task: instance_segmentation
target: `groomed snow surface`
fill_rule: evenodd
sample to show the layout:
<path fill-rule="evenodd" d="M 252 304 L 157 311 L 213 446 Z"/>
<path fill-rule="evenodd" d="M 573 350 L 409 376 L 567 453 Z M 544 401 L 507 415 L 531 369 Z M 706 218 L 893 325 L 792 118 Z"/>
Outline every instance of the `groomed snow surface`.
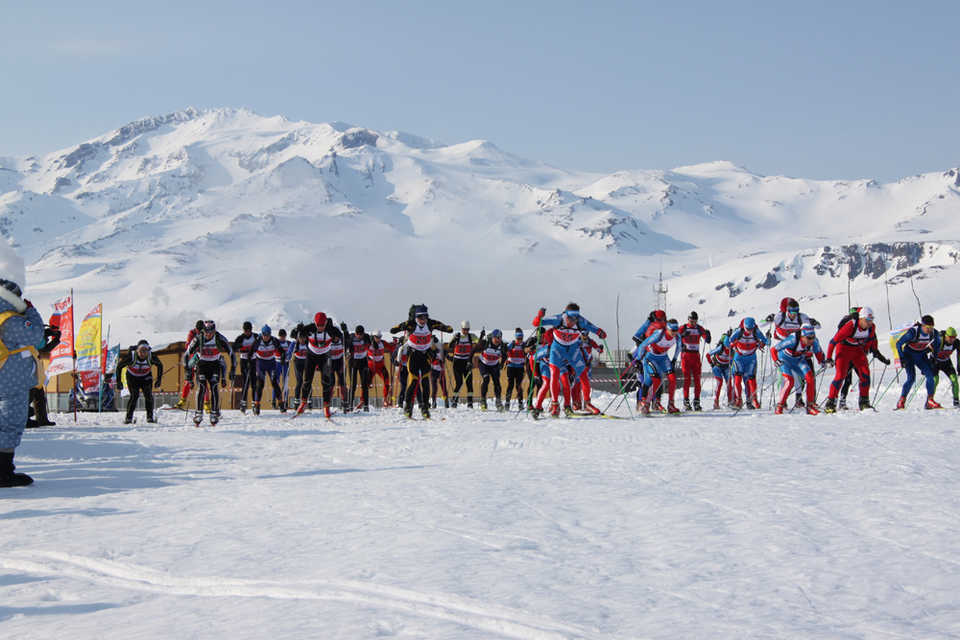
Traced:
<path fill-rule="evenodd" d="M 956 410 L 923 411 L 917 398 L 907 412 L 851 412 L 830 416 L 719 411 L 673 418 L 529 420 L 525 415 L 439 409 L 430 422 L 405 421 L 393 410 L 323 419 L 317 412 L 292 421 L 270 410 L 259 417 L 228 412 L 219 426 L 194 428 L 179 411 L 160 411 L 160 425 L 120 426 L 121 415 L 56 416 L 58 427 L 28 431 L 16 462 L 37 480 L 33 487 L 3 490 L 0 538 L 0 631 L 17 640 L 63 638 L 430 638 L 954 638 L 960 635 L 960 452 Z"/>

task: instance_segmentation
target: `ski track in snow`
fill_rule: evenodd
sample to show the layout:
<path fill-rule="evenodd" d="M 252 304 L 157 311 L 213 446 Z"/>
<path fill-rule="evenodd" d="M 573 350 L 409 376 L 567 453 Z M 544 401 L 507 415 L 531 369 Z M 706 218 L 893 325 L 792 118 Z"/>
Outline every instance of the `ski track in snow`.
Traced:
<path fill-rule="evenodd" d="M 163 411 L 159 427 L 119 428 L 117 415 L 82 416 L 82 424 L 28 432 L 17 462 L 38 484 L 4 494 L 0 503 L 0 631 L 17 638 L 102 637 L 104 627 L 126 637 L 281 638 L 319 637 L 512 638 L 960 638 L 960 494 L 955 487 L 960 468 L 954 410 L 820 416 L 720 412 L 636 420 L 530 420 L 522 415 L 439 410 L 432 421 L 403 421 L 392 411 L 337 417 L 333 423 L 311 414 L 292 422 L 282 417 L 229 414 L 217 428 L 185 426 L 179 414 Z"/>
<path fill-rule="evenodd" d="M 335 582 L 297 585 L 272 582 L 209 577 L 182 578 L 168 575 L 142 567 L 54 552 L 28 552 L 10 557 L 0 557 L 0 567 L 30 573 L 70 577 L 123 588 L 173 595 L 216 597 L 238 597 L 306 600 L 331 600 L 400 610 L 408 613 L 450 621 L 469 627 L 523 640 L 548 640 L 589 637 L 583 632 L 570 626 L 482 603 L 474 603 L 448 595 L 426 594 L 399 588 L 354 582 Z"/>

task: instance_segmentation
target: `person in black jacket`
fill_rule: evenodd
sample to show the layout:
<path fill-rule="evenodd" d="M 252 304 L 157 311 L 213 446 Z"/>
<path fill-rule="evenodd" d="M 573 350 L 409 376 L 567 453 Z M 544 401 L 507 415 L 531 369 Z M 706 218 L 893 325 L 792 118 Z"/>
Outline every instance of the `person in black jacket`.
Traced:
<path fill-rule="evenodd" d="M 485 411 L 487 407 L 486 397 L 491 378 L 493 382 L 496 407 L 498 411 L 503 411 L 503 406 L 501 398 L 502 389 L 500 379 L 501 368 L 507 355 L 507 347 L 502 338 L 502 333 L 500 329 L 494 329 L 487 338 L 479 340 L 475 349 L 475 356 L 478 361 L 478 366 L 481 376 L 480 399 L 480 409 Z"/>
<path fill-rule="evenodd" d="M 446 358 L 451 360 L 453 365 L 454 383 L 452 405 L 455 409 L 458 405 L 461 386 L 465 383 L 466 387 L 468 409 L 473 407 L 473 358 L 477 337 L 470 332 L 470 321 L 464 320 L 461 324 L 461 331 L 453 336 L 446 349 Z M 481 332 L 481 340 L 486 332 Z"/>
<path fill-rule="evenodd" d="M 321 373 L 323 407 L 325 417 L 330 418 L 330 406 L 333 388 L 333 377 L 329 362 L 329 354 L 334 338 L 344 339 L 342 332 L 324 312 L 317 312 L 314 317 L 314 322 L 306 325 L 301 324 L 296 327 L 296 335 L 305 337 L 307 346 L 307 358 L 301 394 L 301 400 L 297 410 L 298 416 L 305 410 L 310 398 L 314 374 L 319 369 Z"/>
<path fill-rule="evenodd" d="M 254 363 L 251 357 L 251 348 L 257 337 L 253 332 L 253 327 L 251 321 L 244 321 L 243 326 L 243 332 L 235 339 L 232 349 L 233 353 L 238 355 L 240 362 L 240 380 L 234 380 L 234 386 L 240 386 L 239 406 L 242 413 L 246 412 L 248 391 L 251 387 L 255 376 Z"/>
<path fill-rule="evenodd" d="M 154 410 L 154 401 L 152 387 L 160 388 L 163 374 L 163 365 L 146 340 L 140 340 L 136 346 L 132 346 L 125 352 L 120 355 L 118 362 L 118 370 L 126 367 L 126 383 L 130 393 L 127 406 L 124 424 L 129 424 L 133 422 L 133 417 L 141 392 L 144 397 L 148 423 L 155 423 Z M 157 369 L 157 377 L 155 383 L 152 376 L 152 369 L 155 365 Z M 118 378 L 117 383 L 118 389 L 123 390 L 123 380 Z"/>
<path fill-rule="evenodd" d="M 225 376 L 223 354 L 229 355 L 230 363 L 229 378 L 234 379 L 236 367 L 236 359 L 229 342 L 226 337 L 217 331 L 215 321 L 206 320 L 200 333 L 194 337 L 188 346 L 184 356 L 184 361 L 190 361 L 195 354 L 197 358 L 196 372 L 197 376 L 197 407 L 193 420 L 197 427 L 201 423 L 204 409 L 204 397 L 208 398 L 210 403 L 210 425 L 216 425 L 220 417 L 220 402 L 218 382 L 225 388 L 229 379 Z"/>
<path fill-rule="evenodd" d="M 369 335 L 365 333 L 363 325 L 356 325 L 354 332 L 346 341 L 346 352 L 345 357 L 349 357 L 350 379 L 350 400 L 345 407 L 347 411 L 356 401 L 356 386 L 359 378 L 361 388 L 362 404 L 357 404 L 355 408 L 359 410 L 362 406 L 363 411 L 369 411 L 369 392 L 371 381 L 371 377 L 368 365 L 368 351 L 372 343 Z"/>
<path fill-rule="evenodd" d="M 400 358 L 406 358 L 410 381 L 406 393 L 404 413 L 408 418 L 412 418 L 412 403 L 418 389 L 420 393 L 420 409 L 424 418 L 429 418 L 430 380 L 431 362 L 433 358 L 433 330 L 453 333 L 453 327 L 429 317 L 427 305 L 412 305 L 410 312 L 411 317 L 390 329 L 390 333 L 405 332 L 407 341 L 407 353 Z"/>

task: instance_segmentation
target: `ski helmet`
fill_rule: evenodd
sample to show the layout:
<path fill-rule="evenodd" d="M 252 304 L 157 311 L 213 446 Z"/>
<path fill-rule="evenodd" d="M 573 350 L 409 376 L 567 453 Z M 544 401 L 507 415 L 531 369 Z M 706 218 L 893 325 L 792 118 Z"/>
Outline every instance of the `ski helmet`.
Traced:
<path fill-rule="evenodd" d="M 957 332 L 955 328 L 953 327 L 948 327 L 945 332 L 945 335 L 949 337 L 955 337 L 957 336 Z"/>
<path fill-rule="evenodd" d="M 518 339 L 522 339 L 524 335 L 523 330 L 519 327 L 518 326 L 515 330 L 515 337 Z"/>
<path fill-rule="evenodd" d="M 665 311 L 657 309 L 653 311 L 653 317 L 655 321 L 666 321 L 667 317 Z"/>
<path fill-rule="evenodd" d="M 272 331 L 270 326 L 265 324 L 261 329 L 261 334 L 266 336 L 270 336 L 272 332 Z"/>
<path fill-rule="evenodd" d="M 374 333 L 374 337 L 378 338 L 379 340 L 382 336 L 382 332 L 380 330 L 376 330 Z"/>
<path fill-rule="evenodd" d="M 502 339 L 502 333 L 500 329 L 495 329 L 491 331 L 491 338 L 495 338 Z"/>
<path fill-rule="evenodd" d="M 365 331 L 363 325 L 356 325 L 355 329 L 355 333 L 359 335 L 364 335 Z"/>
<path fill-rule="evenodd" d="M 280 330 L 279 328 L 278 335 L 281 339 L 282 338 L 286 337 L 287 334 L 285 329 L 281 328 Z"/>
<path fill-rule="evenodd" d="M 670 331 L 675 332 L 679 330 L 679 322 L 675 319 L 671 318 L 666 322 L 666 326 Z"/>
<path fill-rule="evenodd" d="M 197 332 L 201 332 L 203 330 L 204 326 L 204 321 L 200 320 L 198 320 L 195 325 L 195 329 Z"/>
<path fill-rule="evenodd" d="M 470 328 L 470 322 L 467 320 L 463 320 L 461 323 L 461 329 L 464 329 L 469 330 Z"/>
<path fill-rule="evenodd" d="M 872 322 L 874 319 L 874 314 L 873 310 L 869 307 L 861 307 L 858 312 L 859 319 L 860 318 L 866 319 Z"/>
<path fill-rule="evenodd" d="M 815 337 L 815 330 L 813 326 L 809 324 L 805 324 L 800 328 L 800 333 L 801 337 L 808 337 L 812 338 Z"/>
<path fill-rule="evenodd" d="M 698 313 L 694 310 L 695 311 L 691 311 L 688 317 L 688 319 L 695 321 L 699 319 Z"/>
<path fill-rule="evenodd" d="M 743 328 L 747 330 L 752 330 L 756 328 L 756 320 L 752 317 L 745 317 L 742 324 Z"/>
<path fill-rule="evenodd" d="M 145 347 L 149 348 L 150 345 L 146 339 L 142 339 L 138 341 L 137 345 L 136 345 L 138 349 L 141 347 Z"/>
<path fill-rule="evenodd" d="M 244 331 L 252 330 L 252 323 L 249 321 L 245 321 L 242 326 Z"/>
<path fill-rule="evenodd" d="M 925 326 L 929 326 L 931 327 L 935 326 L 934 320 L 931 315 L 924 315 L 921 319 L 921 324 Z"/>
<path fill-rule="evenodd" d="M 314 317 L 314 324 L 318 329 L 322 329 L 326 326 L 327 322 L 327 315 L 323 312 L 317 312 Z"/>
<path fill-rule="evenodd" d="M 579 304 L 574 302 L 571 302 L 566 305 L 565 310 L 567 312 L 575 312 L 579 313 L 580 309 Z"/>
<path fill-rule="evenodd" d="M 792 314 L 799 313 L 800 308 L 799 304 L 797 300 L 792 298 L 787 299 L 786 311 Z"/>
<path fill-rule="evenodd" d="M 428 308 L 425 304 L 415 305 L 414 313 L 415 317 L 424 316 L 428 316 Z"/>
<path fill-rule="evenodd" d="M 215 321 L 211 320 L 204 321 L 203 330 L 204 332 L 211 333 L 216 332 L 216 326 Z"/>

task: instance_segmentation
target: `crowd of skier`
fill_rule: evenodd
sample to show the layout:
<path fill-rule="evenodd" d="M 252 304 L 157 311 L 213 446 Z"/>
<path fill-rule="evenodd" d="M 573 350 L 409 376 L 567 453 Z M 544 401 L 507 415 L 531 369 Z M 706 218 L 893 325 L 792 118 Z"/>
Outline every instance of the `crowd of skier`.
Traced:
<path fill-rule="evenodd" d="M 407 318 L 389 329 L 390 339 L 357 325 L 352 330 L 319 311 L 310 323 L 300 323 L 288 333 L 264 325 L 258 333 L 245 321 L 242 333 L 230 342 L 211 321 L 198 321 L 187 337 L 183 363 L 186 374 L 177 408 L 185 408 L 192 389 L 198 389 L 194 423 L 201 423 L 206 410 L 213 425 L 220 417 L 220 389 L 232 381 L 239 394 L 239 410 L 261 414 L 268 380 L 273 409 L 298 415 L 310 406 L 314 377 L 321 376 L 320 407 L 329 418 L 335 393 L 342 411 L 370 411 L 370 391 L 375 377 L 381 380 L 384 407 L 395 403 L 410 418 L 416 404 L 425 419 L 442 398 L 443 406 L 457 408 L 461 401 L 487 411 L 489 398 L 497 411 L 510 410 L 513 401 L 535 419 L 547 412 L 552 416 L 599 415 L 603 413 L 591 400 L 594 352 L 604 352 L 606 333 L 581 314 L 577 303 L 569 303 L 560 313 L 549 315 L 541 308 L 533 319 L 530 333 L 516 327 L 512 340 L 506 341 L 500 329 L 473 334 L 468 320 L 458 329 L 430 317 L 426 305 L 412 305 Z M 635 346 L 617 380 L 620 394 L 634 393 L 639 413 L 681 413 L 676 401 L 678 372 L 683 376 L 683 411 L 701 411 L 702 362 L 706 359 L 715 380 L 712 408 L 760 409 L 763 390 L 757 387 L 765 361 L 757 353 L 769 349 L 769 363 L 779 374 L 779 389 L 769 388 L 776 413 L 799 408 L 810 414 L 844 409 L 854 373 L 858 376 L 858 407 L 871 410 L 870 356 L 887 366 L 891 362 L 879 349 L 872 309 L 865 307 L 853 308 L 840 321 L 825 351 L 816 335 L 821 323 L 801 312 L 797 300 L 784 297 L 777 312 L 764 319 L 765 331 L 753 317 L 746 317 L 713 340 L 712 332 L 701 325 L 694 310 L 683 324 L 654 309 L 633 336 Z M 951 359 L 957 356 L 956 330 L 937 331 L 932 318 L 925 315 L 896 342 L 897 355 L 906 374 L 897 408 L 905 408 L 918 368 L 926 379 L 927 409 L 940 408 L 934 396 L 940 372 L 950 377 L 955 407 L 959 405 L 957 371 Z M 151 394 L 152 364 L 158 368 L 156 386 L 163 370 L 143 340 L 122 359 L 131 395 L 126 418 L 131 420 L 139 393 L 146 395 L 148 421 L 155 421 Z M 832 366 L 834 371 L 822 409 L 818 402 L 818 383 Z M 450 361 L 453 380 L 448 385 L 446 363 Z M 436 332 L 454 334 L 442 342 Z M 288 375 L 291 369 L 295 382 L 288 389 Z M 505 369 L 506 389 L 501 384 L 501 370 Z M 476 376 L 479 380 L 479 394 L 474 396 Z"/>
<path fill-rule="evenodd" d="M 336 388 L 342 412 L 370 411 L 370 390 L 375 378 L 381 381 L 385 407 L 394 401 L 410 419 L 415 401 L 424 419 L 442 396 L 444 406 L 457 408 L 464 393 L 467 407 L 487 410 L 490 388 L 496 410 L 509 410 L 515 396 L 518 409 L 537 419 L 547 410 L 551 416 L 603 415 L 592 402 L 591 372 L 595 353 L 606 349 L 606 333 L 581 314 L 578 304 L 570 302 L 561 312 L 548 315 L 544 307 L 538 310 L 529 333 L 518 327 L 508 342 L 498 328 L 475 336 L 466 320 L 458 330 L 431 317 L 425 304 L 411 306 L 407 318 L 389 329 L 390 340 L 357 324 L 353 330 L 318 311 L 311 321 L 275 335 L 267 324 L 256 334 L 250 321 L 233 341 L 227 339 L 212 320 L 198 321 L 188 334 L 182 363 L 186 373 L 177 408 L 185 409 L 190 392 L 196 387 L 195 424 L 200 424 L 206 411 L 212 425 L 220 419 L 220 390 L 231 382 L 240 395 L 240 410 L 261 413 L 266 382 L 270 382 L 273 408 L 300 416 L 310 404 L 314 378 L 320 372 L 320 407 L 329 418 Z M 683 375 L 683 410 L 701 411 L 701 366 L 705 358 L 716 382 L 712 408 L 759 409 L 764 390 L 756 385 L 768 361 L 780 375 L 779 391 L 769 386 L 775 413 L 784 413 L 793 394 L 794 406 L 812 414 L 844 409 L 854 373 L 858 376 L 858 409 L 872 409 L 870 357 L 884 364 L 881 382 L 891 361 L 880 351 L 872 309 L 858 306 L 840 320 L 824 352 L 816 333 L 822 324 L 801 312 L 797 300 L 784 297 L 777 312 L 764 319 L 765 332 L 753 317 L 746 317 L 712 341 L 711 331 L 701 325 L 694 310 L 683 325 L 655 309 L 633 336 L 635 346 L 616 380 L 621 400 L 635 391 L 638 412 L 676 414 L 677 370 Z M 59 343 L 59 328 L 46 324 L 15 283 L 0 279 L 0 382 L 6 396 L 0 404 L 0 487 L 30 483 L 30 477 L 14 472 L 13 455 L 25 427 L 50 424 L 35 359 Z M 925 314 L 891 345 L 905 375 L 896 409 L 907 407 L 919 372 L 925 377 L 926 409 L 942 408 L 934 397 L 941 372 L 950 379 L 954 407 L 960 407 L 957 372 L 960 362 L 956 329 L 937 330 L 932 317 Z M 144 396 L 148 422 L 155 422 L 153 388 L 160 388 L 164 366 L 145 339 L 120 354 L 116 385 L 130 389 L 125 422 L 131 422 L 140 396 Z M 822 410 L 817 401 L 819 382 L 830 368 L 835 368 Z M 451 361 L 452 385 L 446 380 L 446 362 Z M 291 368 L 295 379 L 291 396 L 287 378 Z M 449 341 L 441 341 L 436 332 L 454 334 Z M 758 359 L 758 352 L 769 349 L 770 358 Z M 501 387 L 501 372 L 505 367 L 506 390 Z M 479 395 L 474 395 L 476 375 L 480 378 Z M 882 394 L 895 383 L 893 376 Z"/>

